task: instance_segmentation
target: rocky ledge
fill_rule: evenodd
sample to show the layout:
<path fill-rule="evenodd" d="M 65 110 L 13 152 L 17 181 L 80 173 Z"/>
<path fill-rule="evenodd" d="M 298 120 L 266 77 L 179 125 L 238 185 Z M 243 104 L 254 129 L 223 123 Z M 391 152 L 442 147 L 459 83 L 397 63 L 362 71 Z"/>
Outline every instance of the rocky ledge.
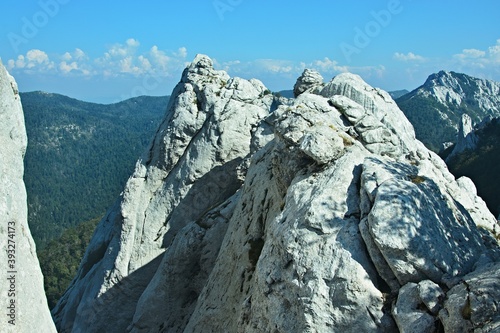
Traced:
<path fill-rule="evenodd" d="M 260 81 L 231 78 L 224 72 L 214 70 L 210 58 L 199 55 L 186 69 L 170 100 L 164 120 L 118 200 L 99 225 L 72 284 L 52 313 L 60 332 L 465 332 L 491 332 L 499 329 L 500 270 L 499 224 L 475 192 L 474 184 L 467 178 L 454 179 L 441 159 L 416 140 L 413 127 L 386 92 L 371 87 L 355 74 L 341 74 L 325 84 L 319 73 L 309 70 L 296 82 L 294 100 L 275 99 Z"/>

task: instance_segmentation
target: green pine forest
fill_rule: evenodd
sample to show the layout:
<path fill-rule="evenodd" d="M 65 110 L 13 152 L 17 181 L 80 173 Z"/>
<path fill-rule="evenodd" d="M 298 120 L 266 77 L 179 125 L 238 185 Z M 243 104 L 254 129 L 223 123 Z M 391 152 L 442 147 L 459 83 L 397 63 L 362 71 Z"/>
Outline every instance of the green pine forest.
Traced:
<path fill-rule="evenodd" d="M 140 97 L 114 104 L 106 105 L 82 102 L 65 96 L 40 92 L 21 93 L 29 144 L 25 157 L 25 183 L 27 188 L 29 213 L 28 220 L 37 248 L 42 249 L 53 239 L 59 237 L 64 230 L 103 215 L 116 199 L 133 169 L 137 159 L 147 147 L 166 109 L 168 97 Z"/>

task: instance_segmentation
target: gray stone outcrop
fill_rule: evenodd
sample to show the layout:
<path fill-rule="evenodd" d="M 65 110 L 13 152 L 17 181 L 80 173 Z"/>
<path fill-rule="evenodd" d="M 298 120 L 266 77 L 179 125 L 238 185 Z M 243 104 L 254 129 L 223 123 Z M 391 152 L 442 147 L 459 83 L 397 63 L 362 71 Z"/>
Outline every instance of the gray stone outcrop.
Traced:
<path fill-rule="evenodd" d="M 43 278 L 36 253 L 36 248 L 28 226 L 27 217 L 27 197 L 23 177 L 24 169 L 23 160 L 27 145 L 27 139 L 23 112 L 16 82 L 8 73 L 0 60 L 0 232 L 0 259 L 2 270 L 0 281 L 2 315 L 0 322 L 0 332 L 28 333 L 35 332 L 47 333 L 56 331 L 49 310 L 43 286 Z"/>

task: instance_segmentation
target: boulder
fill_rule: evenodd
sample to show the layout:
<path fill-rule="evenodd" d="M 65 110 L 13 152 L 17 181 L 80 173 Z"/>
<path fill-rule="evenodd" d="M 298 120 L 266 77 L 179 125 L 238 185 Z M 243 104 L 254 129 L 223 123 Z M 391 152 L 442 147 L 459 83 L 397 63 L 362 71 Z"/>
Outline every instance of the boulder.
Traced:
<path fill-rule="evenodd" d="M 297 97 L 304 92 L 308 92 L 312 93 L 317 92 L 322 88 L 324 84 L 323 82 L 323 78 L 320 73 L 314 70 L 309 69 L 305 69 L 302 74 L 295 83 L 293 91 L 295 97 Z"/>
<path fill-rule="evenodd" d="M 464 277 L 462 281 L 451 289 L 448 293 L 442 310 L 438 313 L 446 332 L 478 332 L 482 333 L 491 332 L 498 332 L 500 329 L 500 312 L 498 308 L 498 301 L 500 297 L 500 264 L 497 263 L 493 265 L 486 266 Z"/>

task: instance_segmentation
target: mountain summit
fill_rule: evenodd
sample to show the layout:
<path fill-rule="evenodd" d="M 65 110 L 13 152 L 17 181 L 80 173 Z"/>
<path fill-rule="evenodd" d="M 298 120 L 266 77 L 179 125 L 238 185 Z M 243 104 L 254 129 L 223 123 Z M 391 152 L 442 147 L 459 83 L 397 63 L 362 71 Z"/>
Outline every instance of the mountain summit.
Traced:
<path fill-rule="evenodd" d="M 438 73 L 430 75 L 424 84 L 415 90 L 397 99 L 398 105 L 415 127 L 417 137 L 429 147 L 437 151 L 442 149 L 443 142 L 456 142 L 462 115 L 467 114 L 475 125 L 489 116 L 494 117 L 500 116 L 500 83 L 494 81 L 476 78 L 463 74 L 453 72 L 441 71 Z"/>
<path fill-rule="evenodd" d="M 214 70 L 211 59 L 199 54 L 184 72 L 171 97 L 167 113 L 147 151 L 143 154 L 119 199 L 98 226 L 75 279 L 52 313 L 60 332 L 322 332 L 345 331 L 376 332 L 432 332 L 440 329 L 449 332 L 480 327 L 485 330 L 500 326 L 500 317 L 494 309 L 499 299 L 500 249 L 496 238 L 500 231 L 496 220 L 476 193 L 469 178 L 454 179 L 441 159 L 416 140 L 413 127 L 386 92 L 370 87 L 359 76 L 343 73 L 325 84 L 319 74 L 308 71 L 296 82 L 296 100 L 276 99 L 260 81 L 228 77 L 227 73 Z"/>

